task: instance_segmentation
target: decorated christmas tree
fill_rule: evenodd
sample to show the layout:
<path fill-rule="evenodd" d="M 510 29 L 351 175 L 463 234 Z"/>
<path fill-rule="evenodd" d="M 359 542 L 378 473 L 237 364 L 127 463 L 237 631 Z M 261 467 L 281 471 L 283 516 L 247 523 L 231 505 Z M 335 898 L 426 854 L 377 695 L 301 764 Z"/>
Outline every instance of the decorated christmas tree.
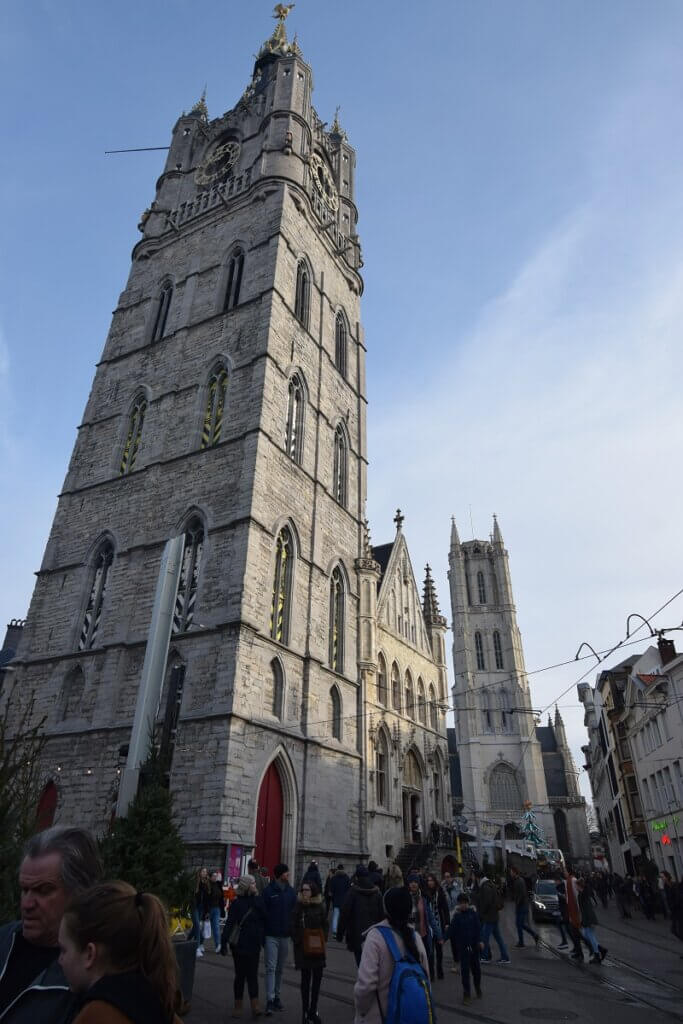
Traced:
<path fill-rule="evenodd" d="M 521 824 L 522 833 L 525 839 L 538 847 L 545 845 L 546 841 L 542 830 L 538 824 L 533 810 L 531 801 L 526 800 L 524 804 L 524 813 Z"/>

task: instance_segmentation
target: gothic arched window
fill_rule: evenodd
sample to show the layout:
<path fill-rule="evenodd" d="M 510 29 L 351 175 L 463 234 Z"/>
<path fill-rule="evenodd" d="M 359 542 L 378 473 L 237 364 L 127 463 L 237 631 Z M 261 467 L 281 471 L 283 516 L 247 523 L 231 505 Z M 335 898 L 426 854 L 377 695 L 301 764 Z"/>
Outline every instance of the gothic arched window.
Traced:
<path fill-rule="evenodd" d="M 438 728 L 438 720 L 435 690 L 433 684 L 430 684 L 429 689 L 429 708 L 430 722 L 432 729 L 437 730 Z"/>
<path fill-rule="evenodd" d="M 348 460 L 347 455 L 347 443 L 345 434 L 341 424 L 335 429 L 334 442 L 333 492 L 335 500 L 343 507 L 346 507 L 347 501 Z"/>
<path fill-rule="evenodd" d="M 487 604 L 486 586 L 483 572 L 481 570 L 477 572 L 477 581 L 478 599 L 480 604 Z"/>
<path fill-rule="evenodd" d="M 496 629 L 493 634 L 493 640 L 495 663 L 496 669 L 502 670 L 504 667 L 502 648 L 500 634 Z"/>
<path fill-rule="evenodd" d="M 521 810 L 522 805 L 519 787 L 513 767 L 500 763 L 492 770 L 489 783 L 490 801 L 489 805 L 492 810 Z"/>
<path fill-rule="evenodd" d="M 493 723 L 490 702 L 490 697 L 488 691 L 484 690 L 481 694 L 481 698 L 484 730 L 486 732 L 493 732 Z"/>
<path fill-rule="evenodd" d="M 287 527 L 283 527 L 278 536 L 276 543 L 276 549 L 275 568 L 270 617 L 270 633 L 271 637 L 281 643 L 286 644 L 289 637 L 292 571 L 294 552 L 294 547 L 291 533 Z"/>
<path fill-rule="evenodd" d="M 78 643 L 78 650 L 85 650 L 93 647 L 99 628 L 103 604 L 106 592 L 109 574 L 114 557 L 114 549 L 112 543 L 107 541 L 100 548 L 95 561 L 90 592 Z"/>
<path fill-rule="evenodd" d="M 511 726 L 512 722 L 511 717 L 512 712 L 510 696 L 506 688 L 502 687 L 500 694 L 501 722 L 503 732 L 507 732 L 511 731 Z"/>
<path fill-rule="evenodd" d="M 266 679 L 264 689 L 264 709 L 267 713 L 281 719 L 283 710 L 284 678 L 281 663 L 276 657 L 270 664 L 270 671 Z"/>
<path fill-rule="evenodd" d="M 388 761 L 388 745 L 384 731 L 380 730 L 377 736 L 375 756 L 375 788 L 376 802 L 377 806 L 387 808 L 388 806 L 388 788 L 387 783 Z"/>
<path fill-rule="evenodd" d="M 173 285 L 168 281 L 162 288 L 157 301 L 157 307 L 151 339 L 153 343 L 161 340 L 165 335 L 167 320 L 173 292 Z"/>
<path fill-rule="evenodd" d="M 393 709 L 400 712 L 401 708 L 401 686 L 399 669 L 395 662 L 392 664 L 391 679 L 392 703 Z"/>
<path fill-rule="evenodd" d="M 242 249 L 237 249 L 231 256 L 228 267 L 228 275 L 223 310 L 227 311 L 239 304 L 240 292 L 243 274 L 244 264 L 244 253 Z"/>
<path fill-rule="evenodd" d="M 218 443 L 221 435 L 228 379 L 227 370 L 222 365 L 214 370 L 209 380 L 207 398 L 201 438 L 201 449 L 205 449 Z"/>
<path fill-rule="evenodd" d="M 302 442 L 304 405 L 305 394 L 302 380 L 298 374 L 294 374 L 289 381 L 288 392 L 288 401 L 285 445 L 287 453 L 294 462 L 300 465 L 302 461 L 303 446 Z"/>
<path fill-rule="evenodd" d="M 418 682 L 417 697 L 418 719 L 421 724 L 426 725 L 426 701 L 424 685 L 421 679 Z"/>
<path fill-rule="evenodd" d="M 412 750 L 409 750 L 405 757 L 403 765 L 403 784 L 409 788 L 422 789 L 422 774 L 419 763 L 415 754 Z"/>
<path fill-rule="evenodd" d="M 185 533 L 183 556 L 179 583 L 175 603 L 172 628 L 172 633 L 182 633 L 187 631 L 193 624 L 198 581 L 204 542 L 204 529 L 201 520 L 196 516 L 190 520 Z"/>
<path fill-rule="evenodd" d="M 337 566 L 332 573 L 330 584 L 330 614 L 329 637 L 329 660 L 330 666 L 334 671 L 343 672 L 344 666 L 344 635 L 345 613 L 345 591 L 343 575 L 341 569 Z"/>
<path fill-rule="evenodd" d="M 387 671 L 384 657 L 380 654 L 378 658 L 377 694 L 378 703 L 386 707 L 388 699 L 387 680 Z"/>
<path fill-rule="evenodd" d="M 135 401 L 129 415 L 127 435 L 122 454 L 119 473 L 125 475 L 133 471 L 142 434 L 145 416 L 147 409 L 147 399 L 141 394 Z"/>
<path fill-rule="evenodd" d="M 338 311 L 335 321 L 335 366 L 342 376 L 346 377 L 347 357 L 347 333 L 346 322 L 343 314 Z"/>
<path fill-rule="evenodd" d="M 76 666 L 67 673 L 62 686 L 60 698 L 61 710 L 61 719 L 62 721 L 74 715 L 82 701 L 85 685 L 85 680 L 83 672 L 80 666 Z"/>
<path fill-rule="evenodd" d="M 478 670 L 486 670 L 482 637 L 481 633 L 477 631 L 475 634 L 475 646 L 476 664 Z"/>
<path fill-rule="evenodd" d="M 405 680 L 405 711 L 406 715 L 415 720 L 415 698 L 412 678 L 410 672 L 407 670 Z"/>
<path fill-rule="evenodd" d="M 297 265 L 295 304 L 295 315 L 302 325 L 307 328 L 309 320 L 310 292 L 310 281 L 308 268 L 304 260 L 300 260 Z"/>
<path fill-rule="evenodd" d="M 337 687 L 333 686 L 330 691 L 331 724 L 332 728 L 332 738 L 341 741 L 342 737 L 342 712 L 341 697 Z"/>

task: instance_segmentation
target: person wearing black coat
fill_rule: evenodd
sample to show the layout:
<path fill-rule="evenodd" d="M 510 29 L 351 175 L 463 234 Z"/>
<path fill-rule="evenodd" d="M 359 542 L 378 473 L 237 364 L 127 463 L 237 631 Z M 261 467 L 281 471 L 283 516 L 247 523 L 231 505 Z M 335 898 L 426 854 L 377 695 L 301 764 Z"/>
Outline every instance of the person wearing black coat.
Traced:
<path fill-rule="evenodd" d="M 292 916 L 292 923 L 291 927 L 294 951 L 295 968 L 301 972 L 301 981 L 300 986 L 304 1024 L 321 1024 L 317 1009 L 323 971 L 326 964 L 324 947 L 320 955 L 307 953 L 305 947 L 305 930 L 322 931 L 325 942 L 328 936 L 328 920 L 320 891 L 315 883 L 303 880 Z"/>
<path fill-rule="evenodd" d="M 317 862 L 315 861 L 311 861 L 303 877 L 302 882 L 313 882 L 316 886 L 319 893 L 322 893 L 323 885 Z"/>
<path fill-rule="evenodd" d="M 444 934 L 450 923 L 450 915 L 447 898 L 435 874 L 429 873 L 426 877 L 426 897 L 430 902 L 434 916 L 440 926 L 441 933 Z M 436 957 L 436 974 L 438 979 L 444 979 L 443 964 L 443 940 L 436 940 L 432 946 L 432 952 Z"/>
<path fill-rule="evenodd" d="M 384 918 L 381 893 L 371 881 L 367 868 L 360 864 L 356 871 L 353 883 L 342 905 L 336 937 L 341 942 L 346 938 L 347 948 L 353 952 L 358 965 L 360 961 L 365 934 L 370 927 Z"/>
<path fill-rule="evenodd" d="M 331 928 L 333 934 L 336 934 L 338 926 L 341 909 L 351 885 L 350 878 L 344 870 L 343 865 L 339 863 L 332 878 L 328 880 L 328 885 L 331 903 L 333 910 Z"/>
<path fill-rule="evenodd" d="M 477 998 L 482 998 L 480 953 L 483 948 L 481 937 L 481 926 L 477 912 L 470 904 L 468 895 L 464 892 L 457 895 L 456 909 L 445 934 L 457 948 L 460 964 L 463 989 L 463 1000 L 466 1005 L 471 1000 L 470 979 L 470 971 L 474 982 Z"/>
<path fill-rule="evenodd" d="M 234 982 L 234 1007 L 233 1016 L 241 1016 L 245 981 L 247 985 L 253 1016 L 258 1017 L 261 1012 L 258 1001 L 258 972 L 260 952 L 265 940 L 265 927 L 266 921 L 262 898 L 258 896 L 254 877 L 249 874 L 240 878 L 237 888 L 237 896 L 230 906 L 222 936 L 221 953 L 226 956 L 228 944 L 233 957 L 235 971 Z"/>

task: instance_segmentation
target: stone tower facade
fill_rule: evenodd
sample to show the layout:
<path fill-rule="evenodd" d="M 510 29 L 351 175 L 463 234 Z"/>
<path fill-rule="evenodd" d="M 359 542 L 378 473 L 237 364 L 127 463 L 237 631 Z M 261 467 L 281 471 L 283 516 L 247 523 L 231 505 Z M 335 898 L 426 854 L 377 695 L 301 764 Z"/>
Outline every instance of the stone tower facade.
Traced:
<path fill-rule="evenodd" d="M 523 814 L 523 803 L 529 799 L 549 846 L 555 846 L 555 829 L 547 791 L 541 747 L 536 735 L 535 722 L 513 597 L 507 553 L 496 517 L 489 541 L 475 540 L 461 543 L 454 520 L 452 524 L 449 557 L 449 575 L 453 629 L 454 686 L 453 695 L 456 737 L 462 780 L 463 813 L 468 819 L 494 821 L 513 839 Z"/>
<path fill-rule="evenodd" d="M 366 496 L 365 351 L 360 319 L 361 259 L 355 200 L 355 154 L 336 117 L 329 130 L 312 108 L 312 71 L 285 31 L 285 9 L 282 5 L 274 35 L 262 46 L 243 96 L 228 113 L 210 120 L 204 98 L 177 120 L 154 200 L 142 216 L 128 280 L 116 307 L 79 431 L 38 577 L 16 665 L 19 691 L 36 695 L 37 707 L 47 715 L 46 782 L 58 788 L 57 818 L 103 829 L 113 813 L 150 646 L 170 538 L 180 551 L 157 718 L 171 763 L 170 782 L 183 835 L 198 860 L 218 865 L 252 851 L 271 867 L 280 858 L 296 866 L 309 857 L 352 858 L 400 847 L 405 830 L 394 788 L 383 828 L 376 828 L 375 767 L 367 702 L 375 703 L 378 668 L 384 626 L 382 568 L 370 548 L 364 521 Z M 445 715 L 440 709 L 428 720 L 402 725 L 401 749 L 413 743 L 423 820 L 446 815 Z M 386 625 L 417 658 L 412 671 L 445 702 L 444 623 L 431 607 L 427 619 L 413 597 L 409 632 L 394 619 Z M 392 766 L 386 785 L 400 790 L 404 758 Z M 440 794 L 433 800 L 435 764 L 445 772 Z"/>

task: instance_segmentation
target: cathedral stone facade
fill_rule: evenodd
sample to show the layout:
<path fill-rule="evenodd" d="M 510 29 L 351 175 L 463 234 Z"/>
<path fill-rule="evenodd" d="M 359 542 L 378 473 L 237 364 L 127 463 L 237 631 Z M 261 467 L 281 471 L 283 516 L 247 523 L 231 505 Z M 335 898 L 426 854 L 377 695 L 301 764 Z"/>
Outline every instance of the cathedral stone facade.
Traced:
<path fill-rule="evenodd" d="M 504 831 L 507 838 L 518 838 L 525 803 L 530 802 L 549 847 L 558 848 L 574 860 L 589 860 L 590 849 L 585 803 L 579 792 L 577 775 L 559 710 L 546 726 L 538 726 L 534 713 L 513 597 L 508 558 L 496 517 L 489 541 L 476 540 L 461 543 L 454 521 L 451 530 L 449 574 L 453 630 L 454 689 L 453 694 L 455 725 L 451 754 L 456 760 L 452 774 L 456 810 L 474 823 L 480 835 L 492 835 Z"/>
<path fill-rule="evenodd" d="M 288 43 L 281 6 L 277 28 L 258 54 L 250 82 L 235 108 L 210 120 L 204 98 L 177 120 L 154 200 L 142 216 L 127 283 L 118 301 L 63 485 L 15 665 L 16 693 L 35 694 L 37 709 L 47 715 L 46 784 L 57 788 L 57 820 L 86 824 L 101 833 L 113 815 L 162 585 L 169 538 L 182 538 L 157 704 L 178 820 L 193 859 L 215 864 L 252 851 L 270 867 L 281 858 L 298 867 L 307 858 L 384 858 L 450 817 L 445 718 L 447 693 L 442 619 L 429 573 L 420 601 L 400 521 L 393 543 L 372 549 L 365 520 L 367 464 L 365 346 L 360 320 L 362 254 L 356 229 L 355 153 L 336 117 L 329 130 L 312 108 L 312 74 L 296 43 Z"/>

